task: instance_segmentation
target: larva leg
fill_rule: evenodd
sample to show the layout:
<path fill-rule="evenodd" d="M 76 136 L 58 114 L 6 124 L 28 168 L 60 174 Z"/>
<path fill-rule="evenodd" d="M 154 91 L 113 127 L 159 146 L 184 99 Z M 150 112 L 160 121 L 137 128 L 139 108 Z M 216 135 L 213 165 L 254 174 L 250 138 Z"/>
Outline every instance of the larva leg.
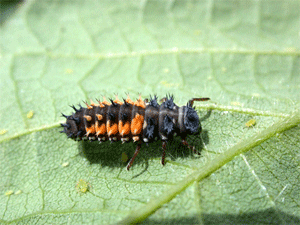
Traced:
<path fill-rule="evenodd" d="M 167 142 L 166 141 L 162 141 L 162 148 L 163 150 L 161 164 L 164 165 L 165 165 L 165 154 L 166 146 Z"/>
<path fill-rule="evenodd" d="M 183 140 L 181 141 L 183 145 L 187 146 L 189 149 L 193 150 L 194 153 L 200 155 L 199 151 L 196 150 L 194 146 L 189 145 L 187 141 L 185 139 L 181 139 Z"/>
<path fill-rule="evenodd" d="M 130 160 L 127 166 L 127 170 L 129 170 L 133 163 L 141 148 L 141 143 L 140 141 L 137 145 L 135 152 L 133 156 Z"/>

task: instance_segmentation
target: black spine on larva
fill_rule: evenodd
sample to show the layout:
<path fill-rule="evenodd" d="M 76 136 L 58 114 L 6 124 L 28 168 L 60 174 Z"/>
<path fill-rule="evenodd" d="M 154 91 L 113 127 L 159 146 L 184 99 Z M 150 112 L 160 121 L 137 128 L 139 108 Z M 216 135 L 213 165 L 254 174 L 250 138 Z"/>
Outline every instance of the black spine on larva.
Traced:
<path fill-rule="evenodd" d="M 164 107 L 169 109 L 172 110 L 175 106 L 175 105 L 174 101 L 173 96 L 169 96 L 171 97 L 169 99 L 167 95 L 166 100 L 167 101 L 163 102 Z"/>
<path fill-rule="evenodd" d="M 132 106 L 133 108 L 132 104 L 130 104 L 125 101 L 123 102 L 125 103 L 120 106 L 119 114 L 119 118 L 123 123 L 123 124 L 127 122 L 131 122 Z"/>
<path fill-rule="evenodd" d="M 113 124 L 118 124 L 119 116 L 120 106 L 117 102 L 116 104 L 111 98 L 110 100 L 112 104 L 108 106 L 107 115 L 107 121 L 109 121 L 110 126 L 115 125 Z M 118 134 L 112 134 L 108 133 L 108 135 L 110 138 L 118 136 Z M 109 140 L 113 141 L 115 140 L 111 139 Z"/>
<path fill-rule="evenodd" d="M 201 132 L 201 126 L 199 117 L 197 113 L 193 107 L 192 107 L 188 104 L 185 111 L 184 119 L 184 123 L 186 130 L 187 134 L 194 134 L 198 132 Z"/>
<path fill-rule="evenodd" d="M 149 105 L 153 107 L 158 109 L 159 107 L 159 105 L 157 101 L 157 97 L 155 94 L 153 100 L 151 96 L 150 95 L 150 100 Z"/>
<path fill-rule="evenodd" d="M 119 116 L 120 105 L 116 103 L 111 99 L 110 100 L 112 104 L 108 106 L 107 115 L 107 120 L 109 120 L 111 125 L 116 124 L 114 123 L 118 123 L 118 118 L 119 118 L 118 114 Z"/>
<path fill-rule="evenodd" d="M 147 125 L 145 129 L 144 130 L 144 138 L 147 138 L 147 142 L 153 142 L 154 139 L 157 135 L 157 127 L 155 123 L 155 119 L 154 119 L 150 117 L 148 117 L 146 121 L 147 121 Z"/>
<path fill-rule="evenodd" d="M 166 133 L 166 135 L 168 138 L 169 139 L 172 137 L 175 131 L 175 124 L 173 122 L 171 117 L 167 114 L 168 115 L 165 115 L 163 123 L 163 131 L 165 135 Z"/>
<path fill-rule="evenodd" d="M 159 124 L 159 105 L 157 102 L 157 98 L 158 97 L 154 96 L 153 100 L 150 95 L 150 101 L 148 105 L 146 106 L 145 113 L 144 123 L 143 132 L 143 140 L 146 142 L 153 142 L 157 136 L 158 138 L 159 136 L 159 132 L 158 128 Z"/>
<path fill-rule="evenodd" d="M 172 138 L 174 134 L 179 132 L 178 119 L 178 106 L 173 102 L 173 98 L 171 95 L 168 99 L 168 95 L 165 100 L 162 104 L 159 109 L 159 133 L 162 140 L 167 140 Z"/>

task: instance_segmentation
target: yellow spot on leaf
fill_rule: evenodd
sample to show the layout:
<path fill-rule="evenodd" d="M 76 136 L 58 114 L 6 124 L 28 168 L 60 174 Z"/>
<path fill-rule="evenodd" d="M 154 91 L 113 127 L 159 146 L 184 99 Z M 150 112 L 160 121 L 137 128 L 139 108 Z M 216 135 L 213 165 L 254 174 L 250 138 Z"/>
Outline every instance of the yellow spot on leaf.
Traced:
<path fill-rule="evenodd" d="M 231 102 L 230 104 L 234 106 L 243 106 L 243 104 L 239 102 Z"/>
<path fill-rule="evenodd" d="M 173 83 L 169 83 L 166 81 L 161 81 L 160 84 L 166 87 L 178 87 L 179 85 L 180 84 Z"/>
<path fill-rule="evenodd" d="M 0 130 L 0 135 L 2 135 L 6 133 L 8 131 L 4 129 L 2 130 Z"/>
<path fill-rule="evenodd" d="M 66 72 L 68 74 L 72 74 L 73 72 L 73 70 L 71 69 L 66 69 L 65 73 Z"/>
<path fill-rule="evenodd" d="M 252 127 L 256 124 L 256 120 L 254 119 L 252 119 L 250 120 L 245 123 L 246 127 Z"/>
<path fill-rule="evenodd" d="M 203 32 L 200 30 L 194 30 L 194 35 L 200 36 L 199 35 Z"/>
<path fill-rule="evenodd" d="M 165 73 L 169 73 L 170 69 L 169 71 L 169 68 L 164 68 L 163 72 Z"/>
<path fill-rule="evenodd" d="M 286 50 L 284 51 L 291 52 L 295 52 L 298 50 L 294 47 L 288 47 L 284 49 Z"/>
<path fill-rule="evenodd" d="M 22 192 L 23 191 L 19 190 L 15 192 L 15 195 L 18 195 L 22 193 Z"/>
<path fill-rule="evenodd" d="M 62 167 L 66 167 L 69 166 L 69 162 L 64 162 L 63 164 L 62 162 Z"/>
<path fill-rule="evenodd" d="M 32 110 L 27 113 L 27 118 L 30 119 L 33 117 L 34 113 Z"/>
<path fill-rule="evenodd" d="M 85 180 L 81 179 L 77 182 L 76 187 L 77 191 L 83 193 L 87 193 L 85 192 L 89 191 L 90 187 L 89 182 L 88 184 Z"/>
<path fill-rule="evenodd" d="M 9 196 L 13 194 L 15 192 L 12 190 L 8 190 L 10 191 L 6 191 L 5 194 L 7 196 Z"/>

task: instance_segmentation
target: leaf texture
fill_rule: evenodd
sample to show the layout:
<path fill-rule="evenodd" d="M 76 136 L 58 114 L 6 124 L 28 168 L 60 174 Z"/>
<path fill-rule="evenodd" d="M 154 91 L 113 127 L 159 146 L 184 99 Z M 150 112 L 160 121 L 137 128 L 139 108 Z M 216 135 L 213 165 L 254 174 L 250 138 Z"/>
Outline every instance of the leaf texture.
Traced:
<path fill-rule="evenodd" d="M 300 75 L 300 43 L 299 39 L 300 1 L 225 1 L 217 0 L 195 1 L 121 1 L 63 1 L 50 0 L 40 1 L 0 2 L 3 13 L 0 18 L 0 177 L 0 222 L 4 224 L 66 224 L 124 224 L 141 222 L 147 224 L 293 224 L 300 223 L 300 190 L 299 186 L 300 160 L 299 123 Z M 136 144 L 73 142 L 60 132 L 59 124 L 64 121 L 61 112 L 69 115 L 72 111 L 69 105 L 78 104 L 85 100 L 114 96 L 125 97 L 128 92 L 132 99 L 156 94 L 161 98 L 169 93 L 173 94 L 178 105 L 185 105 L 192 97 L 210 97 L 212 101 L 195 104 L 203 127 L 201 137 L 188 139 L 202 154 L 197 156 L 179 144 L 177 139 L 168 144 L 166 166 L 160 165 L 161 142 L 143 146 L 131 170 L 126 172 L 126 158 L 132 157 Z M 245 126 L 252 119 L 256 120 L 254 126 Z M 88 190 L 84 191 L 77 186 L 87 184 Z"/>

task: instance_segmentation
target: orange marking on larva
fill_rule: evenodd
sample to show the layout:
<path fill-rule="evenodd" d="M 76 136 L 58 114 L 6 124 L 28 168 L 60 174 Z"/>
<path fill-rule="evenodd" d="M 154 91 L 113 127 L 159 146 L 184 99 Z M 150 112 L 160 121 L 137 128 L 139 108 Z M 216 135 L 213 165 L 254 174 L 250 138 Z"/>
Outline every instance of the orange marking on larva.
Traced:
<path fill-rule="evenodd" d="M 134 105 L 144 108 L 146 107 L 145 104 L 146 103 L 142 100 L 141 96 L 139 96 L 139 100 L 138 98 L 134 103 Z"/>
<path fill-rule="evenodd" d="M 119 100 L 117 94 L 116 96 L 116 100 L 114 100 L 114 104 L 115 103 L 122 105 L 123 103 Z"/>
<path fill-rule="evenodd" d="M 115 135 L 118 133 L 118 124 L 116 123 L 114 123 L 111 127 L 110 122 L 111 121 L 107 121 L 106 127 L 108 136 Z"/>
<path fill-rule="evenodd" d="M 86 105 L 88 109 L 92 109 L 94 107 L 92 106 L 87 104 L 89 103 L 85 102 L 84 102 Z"/>
<path fill-rule="evenodd" d="M 102 123 L 99 127 L 98 121 L 96 121 L 96 127 L 95 125 L 96 130 L 96 134 L 97 136 L 101 135 L 105 135 L 106 131 L 106 127 L 104 123 Z"/>
<path fill-rule="evenodd" d="M 133 138 L 132 138 L 134 142 L 135 142 L 139 140 L 139 136 L 133 136 Z"/>
<path fill-rule="evenodd" d="M 118 126 L 119 132 L 122 137 L 129 134 L 131 130 L 131 127 L 129 122 L 126 122 L 124 125 L 122 121 L 119 121 L 119 125 Z"/>
<path fill-rule="evenodd" d="M 91 121 L 92 119 L 92 117 L 88 115 L 84 115 L 83 117 L 88 121 Z"/>
<path fill-rule="evenodd" d="M 100 121 L 104 118 L 103 117 L 101 114 L 96 114 L 97 119 Z"/>
<path fill-rule="evenodd" d="M 112 104 L 108 102 L 104 96 L 103 99 L 102 104 L 106 105 L 110 105 Z"/>
<path fill-rule="evenodd" d="M 144 120 L 144 116 L 141 115 L 137 113 L 133 119 L 132 118 L 131 129 L 131 133 L 135 135 L 137 135 L 141 133 L 143 125 Z"/>
<path fill-rule="evenodd" d="M 89 105 L 93 106 L 97 106 L 96 105 L 92 100 L 91 98 L 90 100 L 91 104 Z"/>
<path fill-rule="evenodd" d="M 89 136 L 89 134 L 94 134 L 95 132 L 95 127 L 93 124 L 91 127 L 87 127 L 85 128 L 86 130 L 86 136 Z"/>
<path fill-rule="evenodd" d="M 99 103 L 98 107 L 99 106 L 102 108 L 106 106 L 103 104 L 102 105 L 102 101 L 101 103 L 98 99 L 97 102 Z"/>
<path fill-rule="evenodd" d="M 127 97 L 126 102 L 133 105 L 134 103 L 130 98 L 128 93 Z"/>

